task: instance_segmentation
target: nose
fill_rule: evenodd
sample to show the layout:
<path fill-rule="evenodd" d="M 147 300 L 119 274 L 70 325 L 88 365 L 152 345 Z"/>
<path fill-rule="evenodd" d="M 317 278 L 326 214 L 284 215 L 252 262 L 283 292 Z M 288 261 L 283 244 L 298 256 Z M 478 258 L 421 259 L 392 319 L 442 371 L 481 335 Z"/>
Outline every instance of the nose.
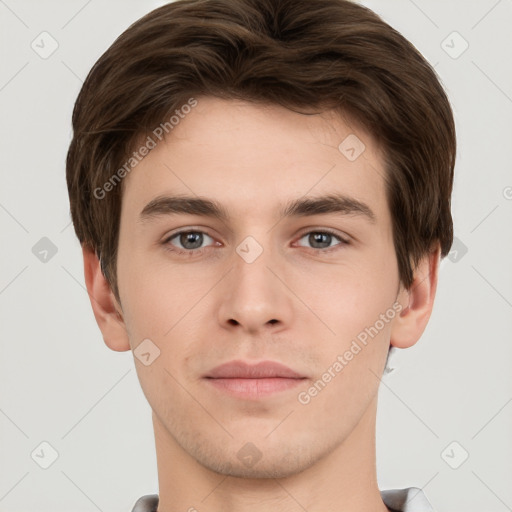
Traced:
<path fill-rule="evenodd" d="M 267 330 L 274 332 L 280 331 L 291 325 L 293 310 L 292 297 L 283 282 L 287 281 L 285 266 L 273 258 L 270 250 L 263 248 L 261 254 L 253 261 L 249 258 L 244 258 L 243 252 L 233 254 L 233 268 L 222 281 L 221 303 L 218 312 L 220 324 L 227 329 L 238 329 L 254 334 Z"/>

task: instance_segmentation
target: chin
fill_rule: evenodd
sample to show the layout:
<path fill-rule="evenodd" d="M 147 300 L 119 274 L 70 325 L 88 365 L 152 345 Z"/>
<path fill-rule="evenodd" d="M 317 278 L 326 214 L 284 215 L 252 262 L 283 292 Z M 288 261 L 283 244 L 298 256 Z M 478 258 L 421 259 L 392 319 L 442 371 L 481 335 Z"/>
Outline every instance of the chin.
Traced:
<path fill-rule="evenodd" d="M 219 474 L 238 478 L 253 479 L 276 478 L 286 478 L 302 472 L 311 466 L 323 456 L 320 452 L 316 455 L 309 450 L 305 450 L 304 446 L 296 447 L 281 445 L 279 449 L 273 447 L 260 450 L 253 444 L 248 442 L 239 449 L 226 448 L 216 453 L 202 450 L 198 453 L 191 454 L 201 465 Z"/>

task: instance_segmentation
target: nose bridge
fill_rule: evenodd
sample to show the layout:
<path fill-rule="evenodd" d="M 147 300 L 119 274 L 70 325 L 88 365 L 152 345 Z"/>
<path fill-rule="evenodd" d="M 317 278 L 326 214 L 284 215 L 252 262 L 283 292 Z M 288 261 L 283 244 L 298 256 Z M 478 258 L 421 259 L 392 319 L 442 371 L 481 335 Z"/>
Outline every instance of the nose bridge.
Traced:
<path fill-rule="evenodd" d="M 290 300 L 283 285 L 269 267 L 276 273 L 281 266 L 275 258 L 276 251 L 271 250 L 270 236 L 260 235 L 259 240 L 254 236 L 248 236 L 237 245 L 233 257 L 233 265 L 224 289 L 221 306 L 219 312 L 220 316 L 219 321 L 224 325 L 239 325 L 249 330 L 253 331 L 263 328 L 268 324 L 273 325 L 279 322 L 284 324 L 290 322 L 291 308 Z"/>

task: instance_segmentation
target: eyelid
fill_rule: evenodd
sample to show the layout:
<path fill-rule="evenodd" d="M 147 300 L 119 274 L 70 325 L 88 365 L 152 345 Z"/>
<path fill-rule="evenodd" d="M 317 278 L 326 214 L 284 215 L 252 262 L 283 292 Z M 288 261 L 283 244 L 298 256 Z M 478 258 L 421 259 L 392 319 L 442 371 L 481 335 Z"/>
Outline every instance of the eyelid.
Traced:
<path fill-rule="evenodd" d="M 211 234 L 206 228 L 202 228 L 193 226 L 188 226 L 184 228 L 179 228 L 175 231 L 169 233 L 164 236 L 161 243 L 166 243 L 171 239 L 181 234 L 193 232 L 194 233 L 199 233 L 207 235 L 213 239 L 217 238 Z"/>
<path fill-rule="evenodd" d="M 306 235 L 312 233 L 326 233 L 331 235 L 339 239 L 342 243 L 349 244 L 352 237 L 344 233 L 342 234 L 337 231 L 330 228 L 314 227 L 308 227 L 298 235 L 297 240 L 299 240 Z"/>
<path fill-rule="evenodd" d="M 162 242 L 166 249 L 177 253 L 196 254 L 201 252 L 219 243 L 216 238 L 203 228 L 191 226 L 180 229 L 165 236 Z M 210 237 L 214 242 L 214 244 L 196 249 L 182 249 L 175 246 L 171 249 L 168 248 L 170 241 L 181 234 L 190 232 L 203 234 Z M 338 239 L 341 242 L 331 247 L 321 249 L 317 248 L 312 248 L 304 247 L 315 251 L 319 251 L 325 253 L 335 250 L 338 245 L 350 245 L 350 238 L 347 234 L 342 235 L 335 230 L 323 227 L 306 227 L 296 238 L 295 244 L 306 235 L 313 233 L 323 233 L 331 235 Z"/>

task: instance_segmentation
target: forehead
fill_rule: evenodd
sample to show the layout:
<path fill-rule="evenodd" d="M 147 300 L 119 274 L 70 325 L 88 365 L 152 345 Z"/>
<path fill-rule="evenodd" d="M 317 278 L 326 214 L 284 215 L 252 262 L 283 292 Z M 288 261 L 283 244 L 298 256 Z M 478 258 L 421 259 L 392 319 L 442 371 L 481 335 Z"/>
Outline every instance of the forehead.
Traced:
<path fill-rule="evenodd" d="M 379 220 L 385 221 L 388 213 L 385 199 L 383 161 L 379 148 L 371 136 L 348 118 L 334 111 L 311 114 L 298 113 L 276 105 L 262 105 L 236 100 L 224 100 L 208 97 L 198 97 L 196 106 L 173 119 L 172 129 L 167 125 L 168 133 L 161 141 L 153 134 L 149 134 L 155 143 L 153 148 L 133 169 L 123 181 L 123 215 L 138 216 L 147 203 L 159 196 L 176 194 L 213 198 L 234 214 L 270 215 L 285 204 L 302 197 L 310 197 L 335 193 L 347 195 L 364 203 L 370 203 Z"/>

